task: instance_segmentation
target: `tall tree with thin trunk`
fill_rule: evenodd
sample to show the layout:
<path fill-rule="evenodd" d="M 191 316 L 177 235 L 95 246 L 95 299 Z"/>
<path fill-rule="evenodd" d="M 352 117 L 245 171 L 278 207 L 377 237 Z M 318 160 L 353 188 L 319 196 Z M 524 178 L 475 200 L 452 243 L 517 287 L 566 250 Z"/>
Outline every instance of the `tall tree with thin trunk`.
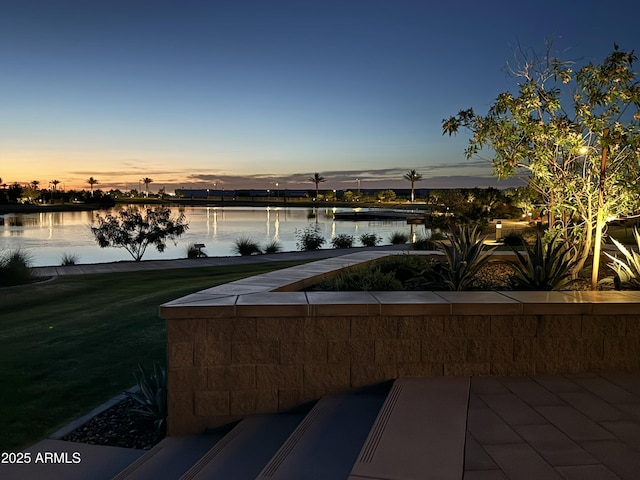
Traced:
<path fill-rule="evenodd" d="M 148 190 L 149 184 L 153 182 L 154 181 L 150 178 L 146 177 L 142 179 L 142 181 L 145 185 L 145 190 L 146 196 L 148 199 Z"/>
<path fill-rule="evenodd" d="M 99 183 L 99 181 L 98 180 L 93 178 L 94 177 L 90 177 L 87 181 L 87 182 L 90 186 L 91 192 L 91 196 L 93 196 L 93 186 Z"/>
<path fill-rule="evenodd" d="M 313 176 L 308 178 L 308 181 L 315 184 L 316 190 L 316 196 L 314 197 L 318 198 L 319 192 L 319 183 L 323 183 L 327 180 L 323 177 L 317 172 L 315 172 Z"/>
<path fill-rule="evenodd" d="M 414 190 L 414 188 L 415 182 L 423 180 L 422 179 L 422 175 L 418 173 L 415 169 L 412 169 L 403 176 L 404 179 L 408 180 L 411 184 L 411 202 L 413 203 L 415 199 Z"/>
<path fill-rule="evenodd" d="M 518 80 L 517 91 L 500 93 L 486 115 L 478 115 L 471 109 L 460 111 L 457 115 L 443 121 L 443 133 L 454 134 L 460 127 L 469 129 L 472 134 L 466 153 L 468 158 L 477 156 L 485 146 L 493 151 L 493 173 L 502 178 L 520 175 L 527 179 L 530 187 L 542 196 L 549 219 L 549 228 L 561 231 L 567 241 L 571 241 L 578 253 L 579 260 L 574 268 L 575 277 L 585 264 L 589 254 L 593 251 L 592 287 L 596 289 L 602 240 L 607 223 L 616 218 L 640 212 L 638 189 L 640 182 L 640 83 L 632 64 L 637 60 L 635 53 L 622 51 L 615 45 L 612 53 L 599 65 L 590 63 L 577 69 L 572 63 L 554 58 L 548 44 L 544 57 L 528 51 L 517 52 L 518 64 L 511 72 Z"/>
<path fill-rule="evenodd" d="M 97 243 L 101 248 L 112 247 L 124 248 L 132 256 L 135 261 L 140 261 L 148 246 L 154 246 L 158 252 L 164 252 L 167 240 L 175 241 L 189 228 L 183 213 L 176 217 L 172 217 L 170 207 L 159 206 L 155 208 L 148 208 L 141 212 L 138 208 L 122 209 L 116 213 L 108 213 L 103 217 L 97 214 L 96 221 L 98 226 L 92 226 L 91 230 Z"/>

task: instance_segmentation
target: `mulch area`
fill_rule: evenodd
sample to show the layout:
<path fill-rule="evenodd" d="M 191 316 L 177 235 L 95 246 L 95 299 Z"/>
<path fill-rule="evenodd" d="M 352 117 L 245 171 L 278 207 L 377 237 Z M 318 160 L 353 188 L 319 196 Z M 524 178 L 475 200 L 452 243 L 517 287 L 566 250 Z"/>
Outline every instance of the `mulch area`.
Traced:
<path fill-rule="evenodd" d="M 137 404 L 133 399 L 126 399 L 106 410 L 66 436 L 61 440 L 89 444 L 141 449 L 149 450 L 164 438 L 164 434 L 158 434 L 152 420 L 139 414 L 130 412 L 131 409 L 136 408 Z"/>

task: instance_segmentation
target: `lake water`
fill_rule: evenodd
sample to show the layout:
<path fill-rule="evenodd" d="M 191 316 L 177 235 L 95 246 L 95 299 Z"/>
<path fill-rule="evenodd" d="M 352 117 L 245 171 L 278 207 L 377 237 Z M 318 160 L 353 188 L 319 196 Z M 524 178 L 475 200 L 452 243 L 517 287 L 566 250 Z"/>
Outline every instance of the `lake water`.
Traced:
<path fill-rule="evenodd" d="M 296 233 L 309 225 L 317 225 L 320 233 L 327 241 L 324 248 L 331 248 L 330 240 L 338 234 L 350 234 L 356 238 L 355 246 L 361 244 L 356 240 L 362 233 L 374 233 L 382 238 L 382 244 L 388 244 L 389 236 L 394 232 L 400 231 L 410 235 L 413 231 L 405 220 L 381 221 L 351 221 L 333 220 L 333 213 L 337 211 L 353 211 L 353 209 L 331 208 L 231 207 L 176 207 L 171 209 L 174 215 L 184 213 L 189 224 L 187 232 L 174 245 L 170 240 L 164 253 L 159 253 L 150 245 L 142 260 L 186 258 L 188 245 L 196 243 L 205 243 L 204 252 L 210 256 L 232 256 L 234 241 L 242 237 L 249 237 L 262 246 L 271 241 L 278 241 L 285 251 L 296 251 Z M 123 248 L 99 248 L 90 231 L 90 227 L 98 214 L 105 215 L 104 211 L 95 212 L 84 211 L 80 212 L 47 212 L 24 214 L 7 214 L 0 218 L 0 252 L 18 249 L 28 253 L 34 266 L 60 265 L 63 254 L 74 254 L 80 264 L 133 260 Z M 416 227 L 418 234 L 422 234 L 422 227 Z"/>

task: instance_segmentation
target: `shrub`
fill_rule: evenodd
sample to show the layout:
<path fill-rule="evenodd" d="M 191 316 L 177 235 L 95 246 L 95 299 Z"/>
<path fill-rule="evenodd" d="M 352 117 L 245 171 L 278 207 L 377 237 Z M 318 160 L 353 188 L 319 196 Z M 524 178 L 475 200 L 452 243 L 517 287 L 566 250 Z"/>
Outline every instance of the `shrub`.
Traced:
<path fill-rule="evenodd" d="M 73 253 L 63 253 L 60 260 L 62 266 L 68 266 L 75 265 L 78 263 L 79 259 L 78 255 Z"/>
<path fill-rule="evenodd" d="M 633 250 L 628 249 L 618 241 L 612 238 L 612 241 L 617 248 L 624 256 L 625 260 L 613 256 L 606 252 L 604 253 L 613 261 L 607 265 L 614 270 L 615 274 L 613 278 L 613 283 L 616 290 L 626 289 L 629 290 L 640 290 L 640 254 Z M 640 251 L 640 233 L 636 227 L 633 232 L 637 245 L 638 250 Z M 610 283 L 612 279 L 604 279 Z"/>
<path fill-rule="evenodd" d="M 246 237 L 242 237 L 235 240 L 233 248 L 233 252 L 242 256 L 248 256 L 261 253 L 261 250 L 259 246 L 253 239 Z"/>
<path fill-rule="evenodd" d="M 433 270 L 435 280 L 448 289 L 453 291 L 468 290 L 472 287 L 474 279 L 477 273 L 489 260 L 495 248 L 483 253 L 483 238 L 476 227 L 460 226 L 458 234 L 450 236 L 450 240 L 447 244 L 443 241 L 437 241 L 437 247 L 444 255 L 446 263 L 436 265 Z"/>
<path fill-rule="evenodd" d="M 373 233 L 365 233 L 361 235 L 360 235 L 359 239 L 363 246 L 368 247 L 375 247 L 381 240 L 381 239 L 377 234 Z"/>
<path fill-rule="evenodd" d="M 520 246 L 524 243 L 524 239 L 522 235 L 522 234 L 515 232 L 511 231 L 502 238 L 502 243 L 503 241 L 504 245 L 511 246 Z"/>
<path fill-rule="evenodd" d="M 166 425 L 167 411 L 167 381 L 166 368 L 155 362 L 152 371 L 145 370 L 142 365 L 138 365 L 138 369 L 134 373 L 139 391 L 135 392 L 125 392 L 126 395 L 134 400 L 138 403 L 139 407 L 131 409 L 131 412 L 139 414 L 152 419 L 158 433 L 163 433 Z"/>
<path fill-rule="evenodd" d="M 328 281 L 322 283 L 319 289 L 324 290 L 353 291 L 392 291 L 403 290 L 402 283 L 396 279 L 393 272 L 384 272 L 378 267 L 364 267 L 356 267 L 346 270 L 341 274 Z"/>
<path fill-rule="evenodd" d="M 27 284 L 33 282 L 36 278 L 31 267 L 31 258 L 29 254 L 19 249 L 18 250 L 10 251 L 3 253 L 0 257 L 0 286 L 10 286 Z"/>
<path fill-rule="evenodd" d="M 332 239 L 331 240 L 332 247 L 337 249 L 348 248 L 353 248 L 354 238 L 352 235 L 344 234 L 339 234 Z"/>
<path fill-rule="evenodd" d="M 404 244 L 409 240 L 409 235 L 403 232 L 395 231 L 397 232 L 393 232 L 389 238 L 389 242 L 393 245 Z"/>
<path fill-rule="evenodd" d="M 320 235 L 318 226 L 308 226 L 301 230 L 295 230 L 295 235 L 297 239 L 297 248 L 302 251 L 318 250 L 326 241 L 324 237 Z"/>
<path fill-rule="evenodd" d="M 267 254 L 278 253 L 282 251 L 282 247 L 280 243 L 274 240 L 266 244 L 263 250 L 264 253 Z"/>
<path fill-rule="evenodd" d="M 439 236 L 435 238 L 433 236 L 431 237 L 421 236 L 416 239 L 412 244 L 412 248 L 415 250 L 437 250 L 437 245 L 436 240 L 440 240 Z"/>
<path fill-rule="evenodd" d="M 356 267 L 345 269 L 335 276 L 320 283 L 312 289 L 317 290 L 364 291 L 385 290 L 404 290 L 415 289 L 414 280 L 419 274 L 430 267 L 430 260 L 426 257 L 415 255 L 393 255 Z"/>
<path fill-rule="evenodd" d="M 558 238 L 557 233 L 550 238 L 548 245 L 544 246 L 542 234 L 538 233 L 535 244 L 533 248 L 523 241 L 522 245 L 526 248 L 526 256 L 511 246 L 512 251 L 516 254 L 518 260 L 508 262 L 515 272 L 512 278 L 514 289 L 547 291 L 554 290 L 561 290 L 573 283 L 572 276 L 572 271 L 578 261 L 576 252 L 568 244 L 561 242 L 555 243 Z"/>

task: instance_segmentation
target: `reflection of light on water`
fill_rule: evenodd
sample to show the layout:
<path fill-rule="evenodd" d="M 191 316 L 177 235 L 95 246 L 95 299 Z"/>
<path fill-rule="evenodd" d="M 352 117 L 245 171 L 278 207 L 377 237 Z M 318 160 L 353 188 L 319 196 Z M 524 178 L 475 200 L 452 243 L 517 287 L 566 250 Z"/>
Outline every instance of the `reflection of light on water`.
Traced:
<path fill-rule="evenodd" d="M 191 243 L 205 243 L 208 256 L 227 256 L 231 254 L 234 241 L 244 235 L 251 236 L 261 245 L 276 240 L 286 252 L 297 250 L 295 231 L 304 229 L 308 225 L 318 225 L 323 236 L 328 240 L 343 233 L 351 235 L 366 233 L 375 233 L 385 239 L 394 231 L 409 231 L 408 225 L 403 221 L 385 222 L 358 222 L 338 220 L 327 218 L 334 211 L 341 212 L 344 208 L 322 207 L 317 209 L 317 217 L 311 220 L 307 219 L 307 209 L 302 207 L 270 207 L 267 214 L 264 207 L 182 207 L 191 228 L 178 241 L 176 246 L 170 241 L 165 252 L 159 253 L 154 249 L 148 249 L 143 260 L 186 258 L 186 247 Z M 114 248 L 104 249 L 99 248 L 89 230 L 89 226 L 98 214 L 104 217 L 108 212 L 63 212 L 45 212 L 34 214 L 16 216 L 4 215 L 5 225 L 0 227 L 0 250 L 21 247 L 33 253 L 34 266 L 59 265 L 61 253 L 72 251 L 79 255 L 82 263 L 131 261 L 129 254 L 123 249 Z M 175 215 L 180 209 L 172 208 Z M 264 223 L 268 220 L 267 234 Z M 324 248 L 331 248 L 330 242 Z"/>
<path fill-rule="evenodd" d="M 206 215 L 207 219 L 206 224 L 206 228 L 207 238 L 212 232 L 212 236 L 215 238 L 217 234 L 217 220 L 218 220 L 217 216 L 218 212 L 217 213 L 217 208 L 206 207 Z"/>
<path fill-rule="evenodd" d="M 266 207 L 266 233 L 268 237 L 270 234 L 270 207 Z"/>

